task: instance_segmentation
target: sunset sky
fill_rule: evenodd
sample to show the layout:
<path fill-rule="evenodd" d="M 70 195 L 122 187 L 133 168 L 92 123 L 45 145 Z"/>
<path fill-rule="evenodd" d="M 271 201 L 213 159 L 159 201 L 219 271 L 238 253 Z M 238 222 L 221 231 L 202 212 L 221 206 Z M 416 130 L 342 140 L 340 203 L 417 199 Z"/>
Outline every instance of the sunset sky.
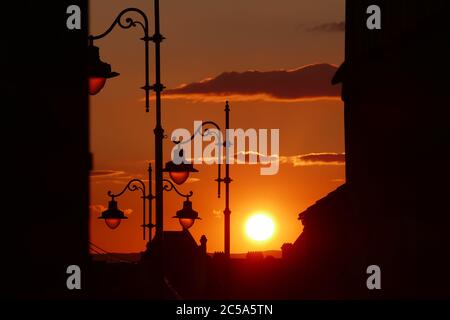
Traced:
<path fill-rule="evenodd" d="M 161 0 L 161 32 L 167 39 L 162 42 L 162 82 L 167 87 L 162 106 L 163 126 L 168 137 L 177 128 L 193 129 L 193 120 L 213 120 L 224 126 L 224 103 L 230 100 L 232 128 L 280 129 L 280 170 L 275 176 L 260 176 L 260 165 L 231 165 L 231 253 L 265 250 L 279 250 L 284 242 L 294 242 L 303 229 L 297 214 L 345 182 L 343 104 L 339 98 L 339 87 L 332 87 L 330 83 L 336 68 L 344 61 L 344 0 L 247 0 L 237 1 L 215 0 Z M 136 252 L 144 250 L 146 242 L 142 241 L 142 203 L 137 192 L 129 193 L 118 199 L 119 205 L 129 216 L 116 230 L 111 230 L 98 217 L 108 202 L 107 191 L 120 192 L 129 179 L 136 177 L 146 179 L 147 162 L 154 160 L 154 142 L 153 129 L 155 125 L 153 102 L 149 113 L 145 113 L 144 98 L 144 49 L 140 27 L 131 30 L 115 29 L 107 38 L 94 42 L 100 49 L 101 60 L 110 63 L 120 76 L 110 80 L 99 94 L 91 97 L 91 150 L 94 156 L 94 169 L 91 175 L 91 242 L 110 252 Z M 195 165 L 198 170 L 180 189 L 184 192 L 193 191 L 193 207 L 201 217 L 189 231 L 197 241 L 205 233 L 209 252 L 223 251 L 224 197 L 217 200 L 217 166 Z M 96 35 L 106 30 L 120 11 L 127 7 L 137 7 L 147 12 L 153 33 L 153 1 L 91 0 L 90 33 Z M 259 242 L 249 239 L 245 231 L 245 223 L 252 214 L 262 212 L 270 216 L 275 224 L 274 236 L 267 241 Z M 181 230 L 178 220 L 170 218 L 182 207 L 183 199 L 172 193 L 165 193 L 164 230 Z M 164 147 L 164 161 L 168 161 L 173 144 L 167 138 Z M 152 45 L 150 59 L 154 59 Z M 150 71 L 153 79 L 153 64 Z"/>

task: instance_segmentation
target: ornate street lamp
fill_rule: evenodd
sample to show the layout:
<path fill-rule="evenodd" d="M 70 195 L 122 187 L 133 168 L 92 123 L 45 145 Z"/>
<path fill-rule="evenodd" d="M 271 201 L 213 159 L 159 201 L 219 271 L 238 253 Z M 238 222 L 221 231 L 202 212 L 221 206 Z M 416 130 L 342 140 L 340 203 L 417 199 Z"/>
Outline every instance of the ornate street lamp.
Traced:
<path fill-rule="evenodd" d="M 110 78 L 117 77 L 119 73 L 111 71 L 111 65 L 100 60 L 99 48 L 95 46 L 91 43 L 88 48 L 88 62 L 89 84 L 89 94 L 95 95 L 105 86 L 106 80 Z"/>
<path fill-rule="evenodd" d="M 200 219 L 202 219 L 198 217 L 198 212 L 192 209 L 192 202 L 191 202 L 188 197 L 183 203 L 183 207 L 182 209 L 177 211 L 176 216 L 172 217 L 179 219 L 179 223 L 183 228 L 185 230 L 189 229 L 195 222 L 195 220 Z"/>
<path fill-rule="evenodd" d="M 106 194 L 112 199 L 109 202 L 108 209 L 102 213 L 99 219 L 105 219 L 106 224 L 112 229 L 116 229 L 119 225 L 122 219 L 127 219 L 127 218 L 122 211 L 118 209 L 117 201 L 115 199 L 121 196 L 127 191 L 141 191 L 141 196 L 143 208 L 142 212 L 143 214 L 143 222 L 141 226 L 143 229 L 143 239 L 146 240 L 146 228 L 149 228 L 149 240 L 152 240 L 152 228 L 156 226 L 152 222 L 152 201 L 154 197 L 152 193 L 152 185 L 151 181 L 152 173 L 152 167 L 149 162 L 148 171 L 149 182 L 148 193 L 146 192 L 147 188 L 145 182 L 139 179 L 131 179 L 126 185 L 121 192 L 115 194 L 110 191 Z M 149 213 L 148 222 L 147 224 L 147 209 Z"/>
<path fill-rule="evenodd" d="M 174 184 L 181 185 L 188 179 L 190 172 L 198 172 L 192 165 L 183 162 L 179 164 L 169 161 L 163 170 L 163 148 L 164 130 L 162 126 L 161 107 L 161 94 L 165 87 L 161 82 L 160 57 L 160 44 L 165 39 L 160 32 L 159 9 L 159 0 L 154 0 L 154 34 L 150 36 L 148 18 L 142 10 L 135 8 L 128 8 L 120 12 L 109 28 L 101 34 L 89 36 L 89 92 L 96 95 L 104 86 L 107 79 L 119 76 L 117 72 L 111 71 L 111 66 L 100 60 L 99 49 L 94 46 L 94 41 L 104 38 L 117 26 L 125 29 L 140 26 L 145 34 L 141 39 L 144 43 L 145 55 L 145 84 L 142 88 L 145 92 L 145 110 L 149 113 L 149 91 L 155 91 L 155 126 L 154 130 L 155 144 L 155 196 L 151 191 L 151 166 L 149 166 L 149 185 L 150 193 L 146 194 L 143 180 L 135 179 L 130 180 L 124 189 L 118 194 L 107 193 L 111 198 L 109 209 L 101 214 L 109 226 L 117 228 L 121 220 L 126 218 L 118 208 L 114 198 L 120 196 L 127 190 L 132 191 L 141 190 L 143 202 L 143 231 L 145 240 L 145 228 L 150 228 L 150 240 L 152 239 L 151 232 L 152 228 L 156 226 L 156 236 L 162 246 L 163 234 L 163 193 L 173 189 L 181 196 L 187 198 L 183 205 L 183 209 L 177 212 L 177 217 L 184 229 L 190 228 L 198 217 L 198 213 L 193 210 L 189 197 L 193 194 L 184 195 L 177 190 Z M 221 183 L 225 183 L 224 236 L 225 256 L 230 257 L 230 216 L 231 212 L 229 208 L 229 185 L 232 181 L 229 175 L 229 165 L 227 160 L 225 168 L 225 178 L 221 178 L 221 161 L 218 161 L 218 195 L 220 199 Z M 155 46 L 155 83 L 150 86 L 149 65 L 149 42 L 153 42 Z M 225 109 L 225 130 L 229 129 L 229 115 L 230 109 L 227 101 Z M 155 208 L 156 214 L 155 225 L 151 224 L 152 202 L 155 198 Z M 148 200 L 150 223 L 146 224 L 146 200 Z M 216 127 L 220 132 L 220 128 L 214 121 L 203 122 L 202 126 L 211 125 Z M 163 277 L 162 268 L 162 250 L 159 250 L 160 276 Z M 128 13 L 138 14 L 143 19 L 137 20 L 130 17 L 125 17 Z M 228 159 L 230 143 L 226 140 L 224 144 L 226 152 L 226 159 Z M 163 177 L 163 172 L 168 172 L 174 183 Z M 177 144 L 182 144 L 186 141 L 173 141 Z M 206 135 L 208 131 L 206 130 L 200 134 Z"/>
<path fill-rule="evenodd" d="M 183 150 L 182 148 L 179 152 L 180 159 L 179 164 L 176 164 L 172 161 L 166 162 L 165 169 L 164 167 L 163 172 L 168 172 L 171 179 L 178 185 L 180 185 L 184 183 L 188 178 L 191 172 L 198 172 L 198 170 L 194 168 L 192 163 L 185 163 L 184 154 L 183 155 Z"/>
<path fill-rule="evenodd" d="M 118 209 L 118 205 L 116 201 L 115 201 L 113 197 L 111 201 L 110 199 L 108 206 L 108 209 L 102 212 L 102 215 L 97 219 L 104 219 L 107 226 L 112 229 L 116 229 L 120 224 L 122 219 L 127 219 L 129 218 L 125 216 L 124 212 Z"/>
<path fill-rule="evenodd" d="M 182 184 L 188 179 L 191 172 L 198 172 L 198 170 L 193 167 L 193 164 L 188 164 L 182 163 L 177 165 L 172 161 L 168 161 L 170 162 L 167 162 L 165 167 L 162 172 L 168 172 L 170 177 L 177 185 L 181 185 Z"/>
<path fill-rule="evenodd" d="M 191 197 L 192 191 L 187 195 L 181 194 L 170 180 L 164 179 L 163 174 L 163 142 L 165 135 L 162 125 L 161 94 L 165 87 L 161 82 L 160 55 L 161 42 L 166 38 L 160 33 L 159 0 L 154 0 L 154 34 L 150 36 L 148 17 L 142 10 L 135 8 L 128 8 L 121 11 L 108 29 L 100 35 L 89 35 L 90 48 L 89 89 L 90 94 L 97 94 L 104 86 L 107 79 L 119 75 L 111 71 L 111 67 L 100 60 L 99 50 L 94 48 L 94 41 L 104 38 L 117 26 L 126 29 L 138 26 L 142 28 L 144 35 L 141 39 L 144 43 L 145 63 L 145 83 L 142 88 L 145 92 L 145 110 L 149 113 L 149 91 L 155 91 L 155 126 L 153 131 L 154 135 L 155 161 L 155 195 L 151 193 L 152 179 L 151 168 L 149 164 L 149 194 L 147 194 L 144 181 L 137 179 L 130 180 L 124 189 L 117 195 L 107 192 L 112 201 L 127 190 L 132 191 L 141 190 L 143 202 L 143 234 L 145 240 L 145 229 L 149 228 L 150 236 L 148 240 L 152 241 L 151 230 L 154 226 L 156 230 L 154 239 L 156 244 L 155 257 L 157 264 L 156 271 L 159 282 L 159 290 L 162 296 L 164 286 L 163 241 L 163 224 L 164 220 L 163 209 L 163 199 L 164 191 L 169 191 L 173 189 L 180 195 L 186 198 Z M 155 49 L 154 53 L 155 83 L 150 85 L 149 43 L 154 42 Z M 186 181 L 185 174 L 177 174 L 174 170 L 173 176 L 175 183 L 181 183 Z M 152 224 L 152 202 L 155 198 L 155 225 Z M 146 200 L 148 200 L 150 222 L 146 224 Z M 142 18 L 138 20 L 125 16 L 130 13 L 137 14 Z M 116 222 L 110 225 L 117 227 L 118 223 L 114 219 L 104 221 Z M 110 202 L 111 208 L 117 207 L 117 203 Z M 106 217 L 113 216 L 113 213 L 105 213 Z M 119 216 L 116 210 L 115 217 Z"/>
<path fill-rule="evenodd" d="M 220 134 L 221 130 L 219 125 L 212 121 L 208 121 L 202 122 L 202 126 L 198 128 L 188 140 L 176 140 L 172 142 L 180 148 L 179 154 L 183 159 L 183 150 L 181 146 L 192 141 L 198 133 L 204 136 L 212 134 L 215 134 L 219 145 L 225 147 L 225 176 L 223 179 L 221 173 L 222 156 L 220 151 L 218 155 L 218 176 L 215 180 L 218 184 L 218 190 L 217 195 L 219 199 L 221 196 L 221 184 L 225 183 L 225 208 L 223 212 L 224 214 L 224 252 L 226 257 L 230 258 L 230 217 L 231 211 L 229 207 L 230 195 L 229 186 L 232 181 L 230 177 L 228 160 L 229 156 L 229 149 L 232 145 L 228 140 L 227 132 L 229 128 L 229 119 L 230 107 L 228 101 L 226 101 L 225 110 L 225 142 L 222 143 Z M 183 182 L 188 178 L 190 172 L 198 172 L 192 165 L 183 163 L 176 165 L 172 162 L 167 162 L 165 171 L 169 172 L 172 179 L 176 178 Z M 185 203 L 186 207 L 179 211 L 181 215 L 184 212 L 189 212 L 189 204 Z M 188 220 L 182 222 L 180 218 L 180 223 L 184 227 L 183 223 L 188 226 L 192 221 Z M 213 126 L 218 132 L 210 131 L 206 126 Z M 180 178 L 176 176 L 172 177 L 172 173 L 180 174 Z M 186 213 L 187 218 L 191 216 Z M 176 218 L 179 218 L 177 213 Z M 192 204 L 190 208 L 192 211 Z"/>
<path fill-rule="evenodd" d="M 99 219 L 105 219 L 106 225 L 112 229 L 117 229 L 122 219 L 128 219 L 121 210 L 118 209 L 117 201 L 115 199 L 123 195 L 127 191 L 141 191 L 141 198 L 143 201 L 143 222 L 141 226 L 143 229 L 143 239 L 146 239 L 145 229 L 149 228 L 149 240 L 152 241 L 152 228 L 156 226 L 152 222 L 152 202 L 155 197 L 152 192 L 152 166 L 149 162 L 148 171 L 148 188 L 149 192 L 147 193 L 146 183 L 140 179 L 131 179 L 126 185 L 121 192 L 115 194 L 111 191 L 108 191 L 108 195 L 111 199 L 108 205 L 108 209 L 103 212 Z M 185 198 L 183 209 L 179 210 L 176 217 L 180 219 L 180 223 L 184 229 L 190 228 L 194 223 L 196 219 L 200 219 L 197 212 L 192 209 L 192 203 L 190 202 L 190 198 L 193 194 L 192 190 L 186 194 L 181 193 L 176 187 L 173 182 L 167 179 L 163 179 L 163 191 L 169 192 L 173 190 L 181 197 Z M 147 210 L 149 211 L 148 224 L 146 214 Z"/>
<path fill-rule="evenodd" d="M 160 32 L 159 0 L 154 0 L 154 34 L 150 36 L 149 29 L 149 21 L 147 15 L 141 10 L 137 8 L 128 8 L 121 11 L 106 31 L 98 35 L 91 35 L 88 37 L 89 41 L 89 92 L 96 95 L 104 86 L 107 79 L 117 76 L 119 74 L 111 71 L 111 66 L 100 60 L 99 49 L 94 46 L 94 42 L 103 38 L 110 34 L 115 27 L 118 26 L 123 29 L 128 29 L 136 27 L 140 27 L 143 32 L 143 37 L 139 39 L 144 42 L 144 53 L 145 63 L 144 67 L 145 77 L 145 83 L 142 88 L 145 92 L 145 109 L 148 113 L 150 108 L 149 99 L 150 90 L 155 92 L 155 123 L 154 134 L 155 142 L 154 146 L 155 150 L 155 196 L 154 194 L 156 217 L 155 222 L 156 234 L 162 242 L 163 226 L 163 189 L 164 183 L 162 168 L 163 170 L 163 148 L 164 130 L 162 126 L 161 103 L 161 94 L 165 87 L 161 82 L 160 57 L 160 49 L 161 43 L 165 38 Z M 155 83 L 150 86 L 150 80 L 149 45 L 152 41 L 155 46 L 154 56 L 155 62 Z M 139 19 L 129 16 L 131 14 L 139 16 Z M 139 184 L 143 181 L 133 180 Z M 159 258 L 162 262 L 162 254 Z"/>

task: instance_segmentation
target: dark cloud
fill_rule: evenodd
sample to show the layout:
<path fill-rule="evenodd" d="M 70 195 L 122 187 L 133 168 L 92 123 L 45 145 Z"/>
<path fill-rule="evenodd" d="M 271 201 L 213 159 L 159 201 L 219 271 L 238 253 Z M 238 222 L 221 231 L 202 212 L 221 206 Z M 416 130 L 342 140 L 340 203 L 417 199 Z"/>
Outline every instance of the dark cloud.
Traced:
<path fill-rule="evenodd" d="M 235 100 L 255 100 L 286 101 L 309 100 L 337 98 L 340 96 L 340 87 L 331 85 L 331 81 L 338 67 L 328 64 L 314 64 L 291 70 L 265 71 L 225 72 L 216 77 L 184 85 L 178 88 L 172 89 L 165 91 L 165 98 L 178 98 L 205 101 L 223 101 L 225 98 Z"/>
<path fill-rule="evenodd" d="M 261 163 L 265 164 L 279 160 L 279 155 L 265 155 L 261 153 L 253 151 L 244 151 L 246 152 L 239 151 L 241 152 L 233 153 L 232 159 L 235 161 L 232 163 L 237 163 L 238 158 L 242 158 L 246 164 L 254 164 Z M 212 162 L 217 163 L 218 159 L 218 156 L 211 157 L 203 157 L 194 159 L 194 158 L 187 159 L 191 162 L 197 161 L 204 162 Z M 221 163 L 225 163 L 226 157 L 223 151 L 222 153 L 221 158 Z M 257 159 L 253 162 L 251 162 L 252 159 Z"/>
<path fill-rule="evenodd" d="M 300 160 L 306 162 L 315 162 L 334 163 L 332 162 L 339 163 L 344 163 L 345 161 L 345 154 L 343 153 L 311 153 L 313 154 L 308 154 L 300 156 L 299 157 Z"/>
<path fill-rule="evenodd" d="M 262 153 L 251 151 L 246 151 L 234 154 L 234 163 L 237 163 L 238 155 L 243 155 L 246 164 L 269 164 L 267 163 L 278 161 L 282 164 L 290 164 L 295 167 L 300 166 L 307 166 L 330 165 L 345 165 L 345 153 L 324 152 L 318 153 L 312 153 L 297 155 L 287 156 L 271 155 L 271 156 L 262 154 Z M 217 161 L 217 157 L 215 158 L 204 158 L 198 160 L 200 161 Z M 251 155 L 254 155 L 256 159 L 256 162 L 250 162 Z M 225 156 L 223 156 L 221 161 L 225 161 Z"/>
<path fill-rule="evenodd" d="M 313 27 L 307 28 L 306 30 L 310 32 L 344 32 L 345 30 L 345 22 L 341 21 L 343 22 L 334 22 L 321 24 Z"/>
<path fill-rule="evenodd" d="M 280 160 L 283 163 L 290 163 L 294 166 L 303 166 L 326 165 L 345 165 L 345 153 L 331 153 L 325 152 L 323 153 L 313 153 L 301 155 L 291 156 L 285 157 L 281 157 Z"/>
<path fill-rule="evenodd" d="M 267 164 L 271 162 L 278 161 L 280 157 L 277 155 L 266 155 L 258 152 L 252 151 L 247 151 L 243 152 L 239 152 L 233 155 L 236 160 L 244 155 L 243 156 L 245 163 L 250 163 L 250 164 L 254 163 L 258 163 Z M 257 160 L 254 162 L 249 161 L 253 158 Z"/>

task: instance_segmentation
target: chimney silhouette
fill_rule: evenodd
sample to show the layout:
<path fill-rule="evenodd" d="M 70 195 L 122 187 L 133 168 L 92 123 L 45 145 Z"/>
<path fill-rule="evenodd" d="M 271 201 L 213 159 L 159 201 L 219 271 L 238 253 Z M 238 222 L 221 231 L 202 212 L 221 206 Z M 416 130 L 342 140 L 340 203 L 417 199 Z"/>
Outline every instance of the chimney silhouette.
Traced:
<path fill-rule="evenodd" d="M 202 235 L 200 239 L 200 249 L 202 254 L 206 255 L 207 251 L 207 245 L 206 247 L 207 239 L 205 235 Z"/>

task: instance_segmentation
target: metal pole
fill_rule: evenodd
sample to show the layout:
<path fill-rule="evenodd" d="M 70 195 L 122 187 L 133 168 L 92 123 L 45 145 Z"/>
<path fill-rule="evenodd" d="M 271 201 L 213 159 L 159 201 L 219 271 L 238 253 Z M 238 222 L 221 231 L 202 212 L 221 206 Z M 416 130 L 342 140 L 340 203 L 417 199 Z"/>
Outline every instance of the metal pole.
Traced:
<path fill-rule="evenodd" d="M 143 240 L 146 240 L 146 226 L 147 228 L 146 219 L 146 200 L 147 196 L 145 186 L 145 182 L 142 191 L 143 209 L 143 222 L 142 226 L 143 232 Z"/>
<path fill-rule="evenodd" d="M 225 121 L 226 123 L 225 128 L 226 144 L 226 148 L 225 150 L 226 154 L 225 161 L 226 159 L 225 172 L 225 180 L 224 178 L 225 186 L 225 200 L 224 221 L 224 239 L 225 237 L 224 249 L 226 258 L 230 258 L 230 216 L 231 212 L 229 208 L 229 185 L 231 181 L 229 174 L 229 150 L 230 144 L 228 135 L 229 123 L 229 116 L 230 110 L 228 101 L 226 102 L 225 111 L 226 117 Z"/>
<path fill-rule="evenodd" d="M 145 107 L 147 113 L 148 113 L 150 108 L 149 101 L 149 93 L 150 89 L 149 80 L 149 43 L 150 39 L 148 35 L 148 24 L 146 24 L 145 29 L 145 35 L 143 39 L 145 43 L 145 67 L 146 65 L 145 74 L 145 85 L 143 88 L 145 91 L 146 96 L 145 99 L 146 106 Z"/>
<path fill-rule="evenodd" d="M 155 141 L 155 209 L 156 213 L 155 220 L 156 227 L 155 236 L 155 242 L 157 246 L 156 251 L 156 275 L 159 283 L 157 285 L 161 300 L 164 298 L 164 255 L 163 232 L 163 182 L 163 148 L 164 130 L 161 123 L 161 93 L 165 87 L 161 84 L 160 73 L 160 44 L 164 38 L 160 33 L 159 0 L 154 0 L 155 32 L 152 39 L 155 44 L 155 83 L 153 86 L 156 96 L 156 105 L 155 109 L 156 119 L 156 125 L 154 129 Z"/>
<path fill-rule="evenodd" d="M 150 162 L 148 168 L 149 192 L 147 196 L 147 197 L 149 209 L 149 224 L 148 222 L 149 228 L 149 242 L 151 242 L 152 238 L 152 233 L 153 223 L 152 225 L 153 217 L 153 213 L 152 202 L 153 198 L 152 177 L 152 166 Z"/>
<path fill-rule="evenodd" d="M 155 33 L 152 38 L 155 45 L 155 82 L 153 89 L 156 95 L 156 125 L 154 130 L 155 138 L 155 193 L 156 225 L 156 232 L 155 236 L 159 241 L 163 241 L 163 161 L 163 145 L 164 131 L 161 124 L 161 93 L 164 88 L 161 83 L 160 74 L 160 44 L 163 38 L 160 32 L 159 7 L 159 0 L 154 0 L 155 29 Z"/>

